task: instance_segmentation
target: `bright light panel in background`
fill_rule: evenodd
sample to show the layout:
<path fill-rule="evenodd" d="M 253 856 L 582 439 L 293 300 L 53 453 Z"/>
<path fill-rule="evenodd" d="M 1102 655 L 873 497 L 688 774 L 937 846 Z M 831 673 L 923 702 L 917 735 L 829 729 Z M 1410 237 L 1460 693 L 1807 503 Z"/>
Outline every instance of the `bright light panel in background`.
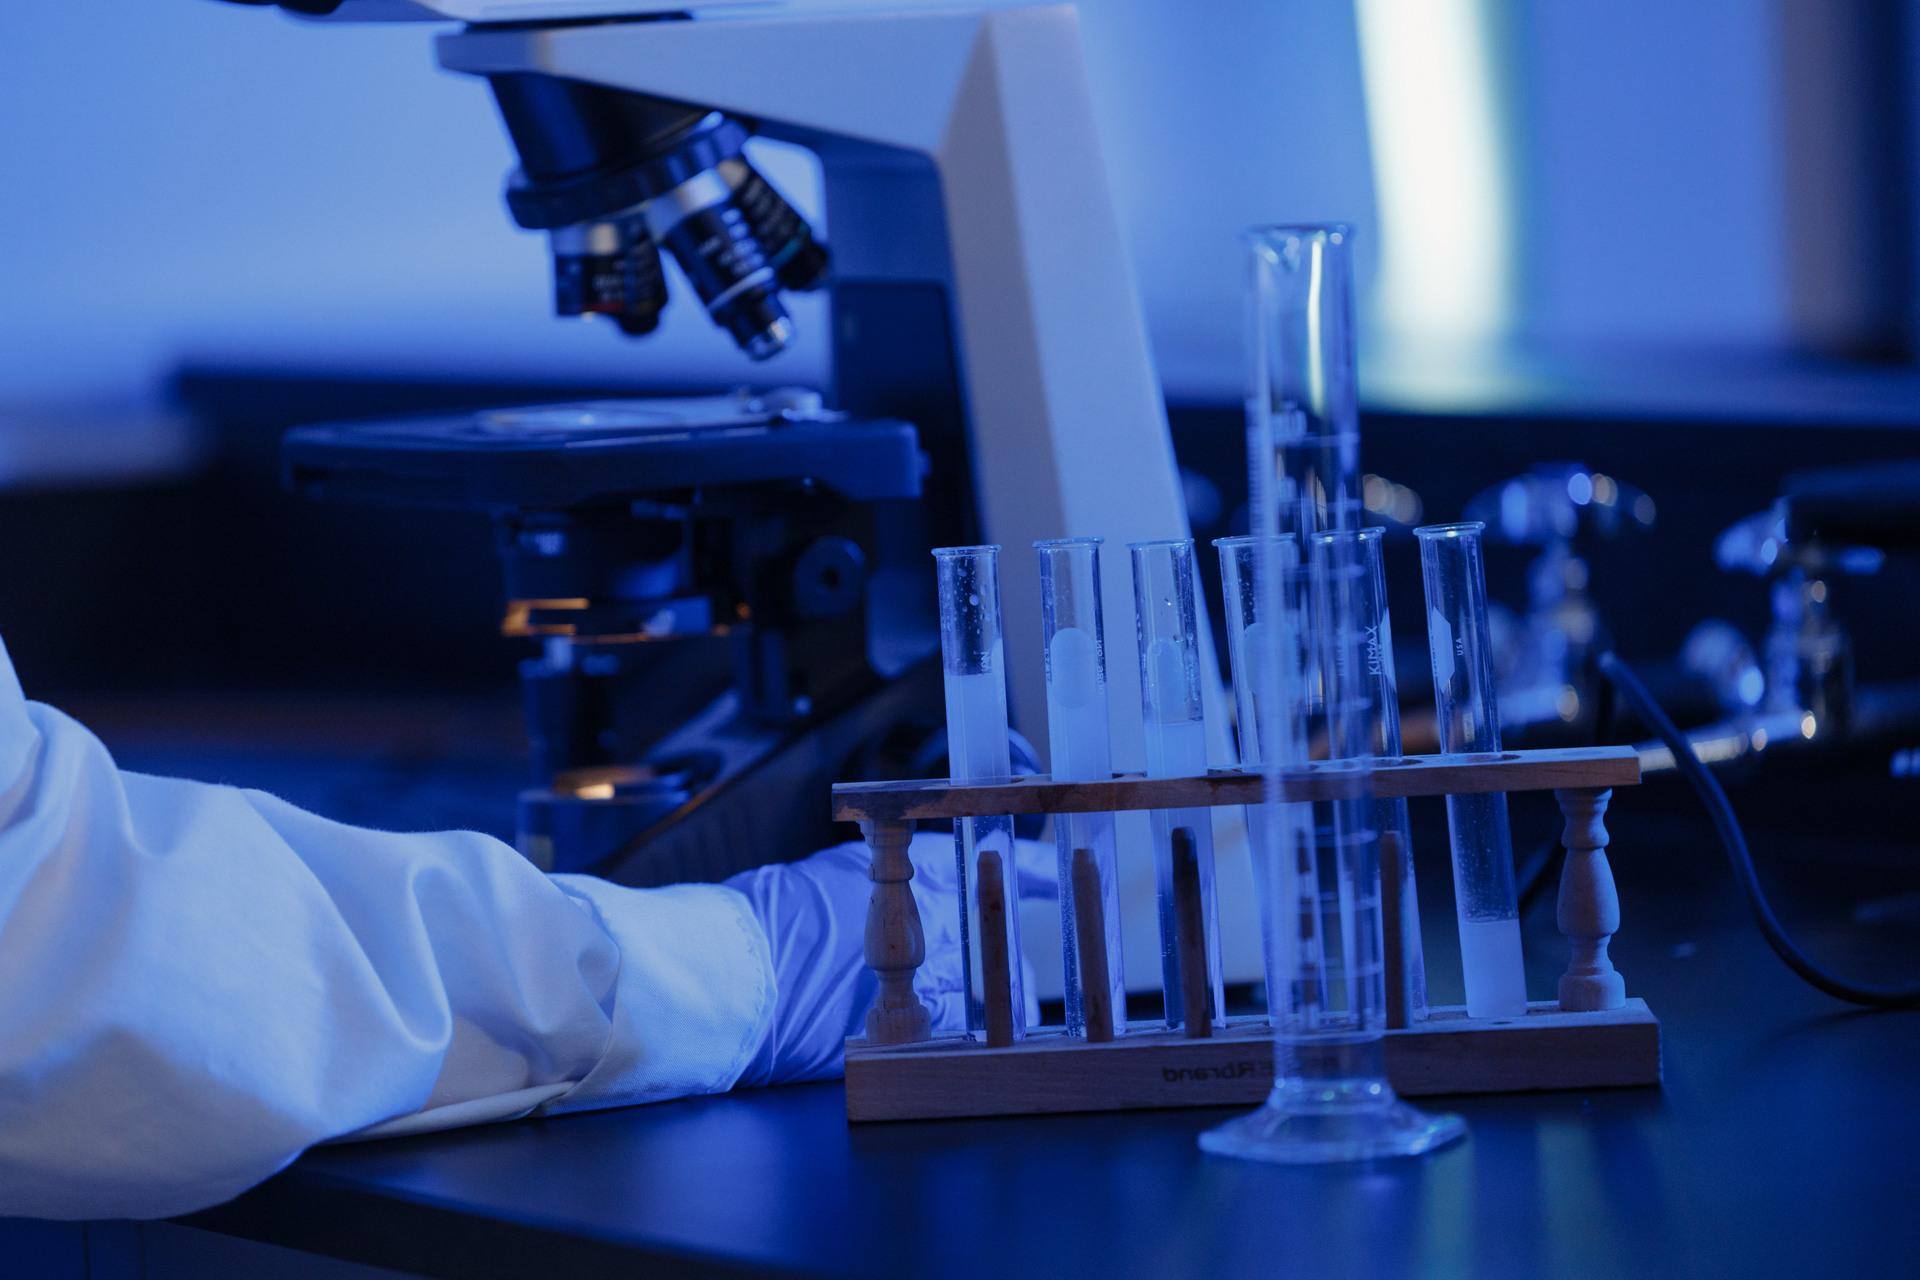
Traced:
<path fill-rule="evenodd" d="M 1468 346 L 1505 336 L 1512 325 L 1516 281 L 1512 181 L 1502 124 L 1490 0 L 1357 0 L 1356 13 L 1377 197 L 1381 263 L 1372 302 L 1373 327 L 1390 339 Z"/>

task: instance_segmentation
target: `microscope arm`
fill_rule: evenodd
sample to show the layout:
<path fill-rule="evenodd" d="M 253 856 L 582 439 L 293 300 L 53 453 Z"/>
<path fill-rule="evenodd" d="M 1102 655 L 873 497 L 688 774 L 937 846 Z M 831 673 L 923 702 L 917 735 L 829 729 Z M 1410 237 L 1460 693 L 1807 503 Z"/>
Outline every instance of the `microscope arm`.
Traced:
<path fill-rule="evenodd" d="M 442 66 L 487 78 L 540 75 L 706 106 L 753 122 L 761 135 L 810 147 L 822 160 L 827 219 L 835 240 L 835 390 L 846 408 L 853 388 L 882 376 L 897 349 L 883 330 L 845 323 L 845 305 L 861 290 L 937 288 L 948 300 L 980 539 L 1020 550 L 1043 538 L 1099 532 L 1110 546 L 1191 535 L 1127 243 L 1111 198 L 1074 9 L 1067 5 L 915 9 L 853 9 L 829 19 L 786 8 L 705 21 L 469 31 L 439 37 Z M 1009 556 L 1003 590 L 1009 635 L 1034 636 L 1040 629 L 1037 565 L 1029 553 Z M 1038 649 L 1009 650 L 1009 695 L 1016 725 L 1044 725 L 1044 681 Z M 1126 574 L 1112 574 L 1103 583 L 1110 671 L 1131 672 L 1138 661 L 1131 629 L 1113 625 L 1135 607 Z M 1108 685 L 1117 766 L 1145 763 L 1140 701 L 1125 678 Z M 1203 626 L 1204 687 L 1217 756 L 1227 758 L 1227 716 L 1209 629 Z M 883 416 L 916 417 L 889 406 Z"/>

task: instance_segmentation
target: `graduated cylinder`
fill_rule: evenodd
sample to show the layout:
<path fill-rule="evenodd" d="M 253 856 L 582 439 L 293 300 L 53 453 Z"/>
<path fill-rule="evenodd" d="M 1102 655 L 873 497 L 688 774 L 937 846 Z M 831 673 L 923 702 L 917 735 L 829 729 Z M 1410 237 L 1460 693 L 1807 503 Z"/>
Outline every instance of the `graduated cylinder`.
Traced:
<path fill-rule="evenodd" d="M 1377 834 L 1387 1027 L 1404 1027 L 1427 1017 L 1427 991 L 1408 804 L 1404 797 L 1379 797 L 1374 802 L 1372 821 Z M 1351 554 L 1355 557 L 1353 610 L 1355 631 L 1352 657 L 1367 697 L 1362 716 L 1368 755 L 1393 760 L 1403 755 L 1395 663 L 1385 575 L 1383 530 L 1369 527 L 1351 535 Z M 1331 543 L 1349 535 L 1316 534 L 1316 550 L 1324 554 Z"/>
<path fill-rule="evenodd" d="M 1483 523 L 1471 522 L 1418 528 L 1440 749 L 1446 753 L 1498 755 L 1501 744 L 1481 550 Z M 1475 1018 L 1520 1017 L 1527 1011 L 1519 915 L 1505 794 L 1449 795 L 1447 805 L 1467 1010 Z"/>

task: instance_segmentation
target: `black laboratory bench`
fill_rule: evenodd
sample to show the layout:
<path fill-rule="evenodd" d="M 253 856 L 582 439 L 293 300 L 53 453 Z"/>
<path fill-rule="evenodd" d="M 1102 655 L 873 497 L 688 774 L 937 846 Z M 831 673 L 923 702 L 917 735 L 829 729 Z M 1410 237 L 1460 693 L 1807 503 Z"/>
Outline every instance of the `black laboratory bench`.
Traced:
<path fill-rule="evenodd" d="M 1614 952 L 1632 993 L 1646 998 L 1665 1024 L 1663 1088 L 1426 1100 L 1466 1116 L 1469 1139 L 1426 1158 L 1367 1167 L 1284 1169 L 1203 1156 L 1194 1137 L 1232 1112 L 1198 1110 L 848 1127 L 838 1084 L 792 1087 L 316 1152 L 233 1204 L 185 1220 L 192 1230 L 403 1272 L 462 1277 L 784 1272 L 884 1276 L 1033 1274 L 1105 1276 L 1427 1274 L 1539 1276 L 1912 1274 L 1920 1239 L 1913 1199 L 1920 1162 L 1920 1012 L 1856 1013 L 1801 984 L 1773 957 L 1747 919 L 1710 832 L 1671 777 L 1616 795 L 1613 858 L 1625 919 Z M 1891 824 L 1883 837 L 1825 838 L 1813 807 L 1845 807 L 1848 788 L 1836 782 L 1752 833 L 1765 878 L 1808 947 L 1851 972 L 1914 972 L 1920 921 L 1911 842 Z M 1527 916 L 1530 987 L 1547 992 L 1564 957 L 1548 893 Z M 1443 891 L 1427 894 L 1429 963 L 1443 999 L 1458 989 Z M 1516 833 L 1534 820 L 1516 804 Z"/>
<path fill-rule="evenodd" d="M 848 1127 L 838 1084 L 801 1086 L 316 1151 L 241 1199 L 172 1224 L 0 1222 L 0 1275 L 162 1280 L 223 1274 L 319 1280 L 402 1274 L 466 1277 L 716 1274 L 1227 1276 L 1426 1273 L 1525 1276 L 1910 1274 L 1920 1251 L 1920 1216 L 1912 1207 L 1920 1147 L 1920 1012 L 1859 1013 L 1806 987 L 1775 959 L 1751 924 L 1702 812 L 1671 774 L 1617 793 L 1609 819 L 1624 921 L 1612 952 L 1630 987 L 1663 1019 L 1665 1084 L 1657 1089 L 1427 1099 L 1468 1119 L 1467 1141 L 1426 1158 L 1365 1168 L 1281 1169 L 1202 1155 L 1194 1137 L 1232 1111 L 1176 1111 Z M 511 794 L 518 729 L 512 708 L 442 703 L 216 704 L 198 699 L 80 707 L 127 767 L 265 787 L 342 820 L 405 827 L 510 825 L 510 808 L 482 800 Z M 1804 946 L 1846 974 L 1892 984 L 1920 974 L 1920 862 L 1905 815 L 1920 780 L 1764 753 L 1761 773 L 1728 778 L 1770 893 Z M 1436 1003 L 1458 1002 L 1460 988 L 1445 857 L 1418 859 L 1427 964 Z M 1530 990 L 1549 994 L 1565 958 L 1550 883 L 1524 917 Z M 1548 796 L 1514 795 L 1511 820 L 1520 861 L 1560 828 Z M 1414 803 L 1415 850 L 1446 848 L 1441 806 Z M 295 724 L 302 750 L 277 742 Z"/>

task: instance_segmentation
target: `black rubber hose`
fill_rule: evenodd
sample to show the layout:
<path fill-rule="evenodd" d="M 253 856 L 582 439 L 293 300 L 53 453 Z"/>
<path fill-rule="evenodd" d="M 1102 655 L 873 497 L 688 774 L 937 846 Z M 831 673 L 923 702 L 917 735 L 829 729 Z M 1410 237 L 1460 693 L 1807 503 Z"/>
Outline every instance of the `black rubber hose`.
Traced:
<path fill-rule="evenodd" d="M 1516 898 L 1523 915 L 1552 880 L 1555 867 L 1559 864 L 1562 850 L 1557 838 L 1539 844 L 1519 864 L 1516 874 L 1519 886 Z"/>
<path fill-rule="evenodd" d="M 1601 654 L 1597 665 L 1610 684 L 1671 751 L 1677 766 L 1707 810 L 1760 931 L 1776 955 L 1807 983 L 1838 1000 L 1873 1008 L 1906 1008 L 1920 1005 L 1920 987 L 1892 988 L 1855 985 L 1832 975 L 1797 947 L 1777 918 L 1762 889 L 1743 833 L 1722 788 L 1636 675 L 1611 652 Z"/>

